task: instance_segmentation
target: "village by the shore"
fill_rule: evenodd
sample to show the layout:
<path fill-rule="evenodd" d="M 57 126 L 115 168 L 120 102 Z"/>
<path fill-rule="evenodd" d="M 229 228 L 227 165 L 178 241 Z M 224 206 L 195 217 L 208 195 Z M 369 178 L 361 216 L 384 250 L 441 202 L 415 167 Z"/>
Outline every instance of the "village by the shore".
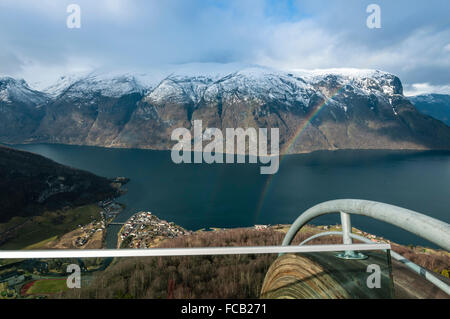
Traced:
<path fill-rule="evenodd" d="M 154 247 L 164 239 L 169 239 L 178 237 L 191 235 L 194 232 L 186 230 L 182 227 L 175 224 L 175 223 L 160 219 L 150 212 L 139 212 L 128 219 L 121 229 L 118 234 L 118 248 L 149 248 Z"/>

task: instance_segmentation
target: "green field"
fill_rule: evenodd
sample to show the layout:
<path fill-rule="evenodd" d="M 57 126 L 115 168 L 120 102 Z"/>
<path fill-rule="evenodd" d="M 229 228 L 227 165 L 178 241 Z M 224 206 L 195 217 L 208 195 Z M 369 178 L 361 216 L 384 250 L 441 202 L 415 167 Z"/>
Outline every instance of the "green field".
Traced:
<path fill-rule="evenodd" d="M 64 291 L 69 289 L 67 286 L 66 282 L 66 278 L 62 278 L 64 279 L 45 279 L 36 281 L 28 290 L 26 293 L 28 295 L 40 295 L 53 294 Z"/>
<path fill-rule="evenodd" d="M 0 247 L 0 249 L 36 249 L 48 242 L 77 228 L 78 225 L 86 225 L 92 221 L 92 217 L 99 221 L 100 217 L 100 208 L 96 205 L 89 205 L 62 211 L 46 212 L 41 216 L 27 217 L 14 217 L 7 223 L 0 224 L 0 233 L 8 229 L 15 227 L 15 231 L 14 238 L 10 239 Z"/>

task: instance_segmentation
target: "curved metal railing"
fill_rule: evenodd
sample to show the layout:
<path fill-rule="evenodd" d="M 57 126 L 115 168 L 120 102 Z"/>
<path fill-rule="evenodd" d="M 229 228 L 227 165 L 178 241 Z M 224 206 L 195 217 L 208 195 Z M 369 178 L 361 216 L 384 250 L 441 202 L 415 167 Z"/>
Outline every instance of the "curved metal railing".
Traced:
<path fill-rule="evenodd" d="M 329 201 L 319 204 L 307 210 L 297 218 L 289 230 L 284 239 L 282 245 L 289 245 L 292 241 L 299 230 L 306 224 L 313 219 L 319 216 L 332 213 L 342 213 L 360 215 L 370 217 L 385 222 L 389 223 L 419 236 L 449 251 L 450 251 L 450 225 L 444 222 L 417 212 L 396 206 L 378 202 L 364 200 L 350 199 L 342 199 Z"/>
<path fill-rule="evenodd" d="M 331 235 L 342 235 L 344 244 L 351 244 L 351 238 L 360 240 L 368 243 L 372 241 L 364 237 L 351 233 L 351 224 L 349 214 L 353 214 L 365 216 L 389 223 L 419 236 L 447 250 L 450 250 L 450 225 L 444 222 L 417 212 L 396 206 L 378 202 L 364 200 L 350 199 L 343 199 L 325 202 L 317 205 L 307 210 L 299 216 L 290 228 L 283 241 L 282 245 L 286 246 L 290 244 L 300 229 L 311 220 L 319 216 L 331 213 L 340 213 L 342 222 L 342 232 L 337 231 L 320 233 L 310 237 L 301 243 L 300 246 L 316 238 Z M 393 251 L 391 251 L 391 256 L 395 259 L 404 264 L 413 271 L 422 276 L 445 292 L 450 295 L 450 286 L 436 277 L 427 270 L 419 266 Z"/>

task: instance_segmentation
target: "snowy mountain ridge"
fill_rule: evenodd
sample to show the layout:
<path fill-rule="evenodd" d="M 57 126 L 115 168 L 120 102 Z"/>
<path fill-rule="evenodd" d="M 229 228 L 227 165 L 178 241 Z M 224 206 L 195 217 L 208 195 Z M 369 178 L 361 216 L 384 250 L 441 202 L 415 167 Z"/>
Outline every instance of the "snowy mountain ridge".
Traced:
<path fill-rule="evenodd" d="M 127 94 L 138 93 L 146 95 L 145 100 L 151 102 L 171 101 L 199 103 L 203 100 L 207 102 L 216 99 L 218 95 L 222 98 L 228 100 L 238 99 L 283 100 L 288 104 L 301 103 L 308 105 L 309 98 L 318 90 L 324 98 L 330 98 L 339 91 L 345 89 L 351 89 L 354 93 L 362 95 L 369 95 L 373 94 L 379 97 L 385 97 L 403 93 L 400 81 L 397 77 L 389 73 L 376 70 L 344 69 L 300 70 L 283 71 L 256 66 L 201 64 L 195 64 L 145 72 L 105 72 L 97 71 L 84 75 L 63 76 L 56 83 L 43 91 L 54 99 L 63 94 L 73 98 L 84 98 L 98 94 L 108 97 L 119 97 Z M 333 90 L 326 88 L 330 83 L 334 86 Z"/>
<path fill-rule="evenodd" d="M 357 149 L 450 149 L 450 128 L 443 123 L 419 112 L 403 94 L 401 79 L 392 74 L 377 70 L 343 69 L 309 70 L 279 70 L 258 66 L 231 64 L 190 64 L 150 70 L 128 71 L 97 70 L 89 73 L 64 76 L 45 90 L 32 90 L 24 81 L 7 78 L 0 79 L 0 115 L 4 120 L 0 128 L 0 142 L 11 143 L 52 143 L 166 150 L 172 148 L 171 134 L 175 128 L 184 127 L 191 130 L 194 119 L 202 119 L 208 127 L 223 129 L 234 127 L 279 127 L 281 148 L 289 144 L 288 153 L 299 153 L 320 150 Z M 300 128 L 303 132 L 299 138 L 295 137 Z M 44 100 L 46 107 L 38 107 Z M 294 137 L 296 143 L 288 144 Z"/>
<path fill-rule="evenodd" d="M 45 93 L 39 92 L 34 90 L 29 87 L 26 81 L 22 79 L 18 80 L 5 76 L 0 78 L 0 102 L 11 104 L 15 102 L 18 102 L 30 105 L 34 105 L 38 107 L 48 102 L 49 98 Z"/>

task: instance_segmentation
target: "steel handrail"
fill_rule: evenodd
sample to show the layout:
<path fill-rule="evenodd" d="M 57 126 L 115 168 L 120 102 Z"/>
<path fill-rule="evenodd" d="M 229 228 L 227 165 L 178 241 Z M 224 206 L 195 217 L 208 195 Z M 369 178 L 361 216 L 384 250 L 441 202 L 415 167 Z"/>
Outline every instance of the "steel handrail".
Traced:
<path fill-rule="evenodd" d="M 298 231 L 306 224 L 313 219 L 319 216 L 332 213 L 343 213 L 359 215 L 370 217 L 396 226 L 419 236 L 449 251 L 450 251 L 450 225 L 444 222 L 417 212 L 396 206 L 378 202 L 354 199 L 342 199 L 340 200 L 334 200 L 325 202 L 312 207 L 299 216 L 290 228 L 283 241 L 283 245 L 290 245 Z"/>

